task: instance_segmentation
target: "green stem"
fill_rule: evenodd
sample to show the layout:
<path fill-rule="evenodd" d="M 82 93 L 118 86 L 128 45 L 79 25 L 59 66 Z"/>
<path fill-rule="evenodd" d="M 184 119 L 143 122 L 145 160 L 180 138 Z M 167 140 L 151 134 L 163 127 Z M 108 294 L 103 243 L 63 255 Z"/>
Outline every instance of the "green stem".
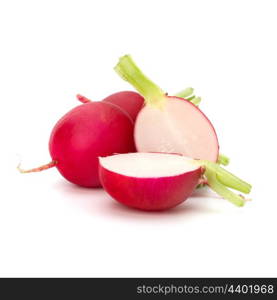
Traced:
<path fill-rule="evenodd" d="M 114 68 L 121 78 L 125 80 L 131 84 L 145 99 L 146 103 L 154 106 L 160 108 L 162 108 L 165 103 L 166 99 L 165 93 L 153 82 L 143 74 L 143 73 L 138 67 L 133 60 L 130 55 L 125 55 L 119 59 L 118 63 Z"/>
<path fill-rule="evenodd" d="M 194 89 L 190 87 L 189 87 L 185 89 L 174 95 L 181 98 L 186 98 L 188 100 L 187 96 L 188 97 L 191 96 L 193 93 Z"/>
<path fill-rule="evenodd" d="M 225 156 L 227 155 L 219 154 L 219 156 L 217 162 L 219 164 L 226 166 L 228 165 L 230 161 L 229 157 Z"/>
<path fill-rule="evenodd" d="M 192 96 L 184 98 L 189 101 L 190 101 L 196 98 L 196 96 L 194 95 Z"/>
<path fill-rule="evenodd" d="M 246 194 L 250 193 L 251 189 L 251 185 L 221 167 L 216 163 L 204 160 L 200 160 L 196 162 L 200 165 L 205 167 L 205 171 L 204 174 L 208 182 L 208 185 L 218 194 L 229 201 L 238 206 L 244 206 L 246 199 L 241 195 L 236 194 L 227 188 L 228 187 Z"/>
<path fill-rule="evenodd" d="M 201 101 L 201 97 L 195 97 L 191 99 L 190 102 L 192 102 L 194 105 L 199 106 L 199 105 Z"/>
<path fill-rule="evenodd" d="M 194 95 L 193 94 L 194 89 L 190 87 L 183 90 L 179 92 L 180 93 L 175 94 L 175 96 L 186 99 L 187 100 L 193 103 L 194 105 L 199 106 L 199 105 L 201 101 L 201 97 L 197 97 Z"/>
<path fill-rule="evenodd" d="M 214 191 L 225 199 L 228 200 L 235 205 L 240 207 L 243 206 L 244 206 L 245 202 L 244 198 L 242 196 L 238 195 L 231 191 L 219 182 L 217 181 L 216 176 L 213 175 L 215 174 L 210 174 L 210 171 L 206 171 L 205 173 L 208 181 L 208 184 Z"/>

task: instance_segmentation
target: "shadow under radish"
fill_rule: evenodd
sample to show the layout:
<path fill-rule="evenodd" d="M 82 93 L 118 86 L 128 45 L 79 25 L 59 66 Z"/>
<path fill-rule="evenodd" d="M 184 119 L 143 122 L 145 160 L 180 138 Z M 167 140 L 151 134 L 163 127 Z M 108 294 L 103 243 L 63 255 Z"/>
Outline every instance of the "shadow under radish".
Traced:
<path fill-rule="evenodd" d="M 110 218 L 120 219 L 134 222 L 149 221 L 153 222 L 170 221 L 176 221 L 176 220 L 192 218 L 198 215 L 204 214 L 207 215 L 219 213 L 221 211 L 209 206 L 209 198 L 217 196 L 211 193 L 207 188 L 198 189 L 194 191 L 190 198 L 185 201 L 181 204 L 171 209 L 162 211 L 147 211 L 139 210 L 123 205 L 116 201 L 101 188 L 86 188 L 72 184 L 61 179 L 54 184 L 54 188 L 58 190 L 64 197 L 67 203 L 74 206 L 79 209 L 92 216 L 102 216 Z"/>

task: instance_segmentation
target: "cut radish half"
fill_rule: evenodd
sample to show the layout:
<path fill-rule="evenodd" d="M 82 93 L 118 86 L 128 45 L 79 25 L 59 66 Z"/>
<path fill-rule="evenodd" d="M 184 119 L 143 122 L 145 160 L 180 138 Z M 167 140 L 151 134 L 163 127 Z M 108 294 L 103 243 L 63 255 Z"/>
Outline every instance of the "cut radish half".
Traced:
<path fill-rule="evenodd" d="M 124 155 L 120 154 L 108 157 L 100 158 L 99 176 L 104 189 L 115 199 L 121 203 L 134 208 L 145 210 L 164 210 L 175 206 L 186 200 L 193 191 L 198 183 L 201 173 L 201 167 L 193 163 L 193 160 L 179 155 L 151 153 L 131 153 Z"/>
<path fill-rule="evenodd" d="M 163 109 L 158 109 L 147 104 L 139 113 L 135 125 L 135 132 L 134 134 L 137 151 L 142 152 L 153 152 L 178 153 L 194 158 L 208 160 L 216 162 L 218 157 L 218 140 L 214 129 L 211 123 L 202 112 L 189 101 L 175 97 L 168 97 Z"/>
<path fill-rule="evenodd" d="M 248 184 L 219 166 L 218 164 L 202 160 L 194 160 L 190 158 L 175 154 L 157 153 L 140 153 L 134 153 L 120 154 L 99 158 L 99 177 L 103 187 L 114 199 L 123 204 L 135 208 L 143 210 L 163 210 L 171 208 L 185 201 L 191 194 L 197 185 L 202 182 L 206 182 L 214 191 L 237 206 L 243 206 L 245 202 L 244 196 L 236 194 L 227 188 L 229 187 L 247 194 L 251 189 L 251 185 Z"/>
<path fill-rule="evenodd" d="M 138 114 L 135 124 L 135 133 L 134 135 L 136 147 L 139 152 L 154 152 L 177 153 L 196 159 L 211 160 L 209 161 L 216 162 L 218 158 L 219 149 L 218 140 L 214 129 L 210 121 L 198 107 L 185 99 L 167 96 L 160 88 L 144 75 L 128 54 L 120 58 L 119 62 L 115 68 L 116 72 L 125 80 L 134 86 L 145 99 L 146 105 Z"/>

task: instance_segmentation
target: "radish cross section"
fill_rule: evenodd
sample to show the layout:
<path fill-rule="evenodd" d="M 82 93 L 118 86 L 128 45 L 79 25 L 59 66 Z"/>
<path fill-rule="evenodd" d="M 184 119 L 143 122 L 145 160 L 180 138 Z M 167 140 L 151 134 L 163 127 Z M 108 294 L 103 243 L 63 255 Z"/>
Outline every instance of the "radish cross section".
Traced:
<path fill-rule="evenodd" d="M 194 158 L 213 161 L 217 161 L 218 155 L 218 144 L 217 137 L 212 125 L 202 112 L 190 102 L 176 97 L 168 97 L 163 109 L 158 109 L 151 106 L 145 106 L 139 113 L 135 125 L 135 139 L 136 147 L 139 152 L 153 152 L 178 153 Z"/>
<path fill-rule="evenodd" d="M 125 80 L 135 87 L 140 94 L 144 97 L 146 104 L 139 113 L 136 120 L 134 136 L 136 147 L 139 152 L 147 152 L 151 151 L 155 152 L 178 153 L 196 159 L 208 160 L 215 162 L 218 160 L 219 150 L 218 140 L 214 129 L 210 121 L 198 107 L 189 101 L 178 97 L 171 97 L 166 94 L 154 83 L 142 73 L 129 55 L 122 56 L 114 70 Z"/>
<path fill-rule="evenodd" d="M 193 191 L 198 183 L 202 170 L 200 166 L 196 164 L 190 159 L 179 155 L 150 153 L 132 153 L 123 155 L 120 154 L 112 156 L 100 158 L 99 175 L 102 185 L 107 192 L 116 200 L 125 205 L 142 210 L 163 210 L 171 208 L 181 203 L 187 199 Z"/>
<path fill-rule="evenodd" d="M 176 154 L 156 153 L 145 153 L 140 152 L 134 153 L 120 154 L 99 158 L 99 177 L 103 187 L 114 199 L 123 204 L 135 208 L 143 210 L 163 210 L 171 208 L 185 201 L 191 194 L 197 185 L 204 180 L 215 192 L 237 206 L 242 206 L 246 203 L 244 197 L 233 192 L 229 188 L 248 194 L 251 190 L 251 185 L 232 174 L 213 162 L 202 160 L 196 160 Z"/>
<path fill-rule="evenodd" d="M 193 160 L 184 156 L 160 153 L 130 153 L 126 155 L 117 155 L 100 158 L 101 165 L 106 169 L 113 172 L 126 176 L 130 176 L 143 178 L 148 177 L 162 177 L 177 176 L 187 172 L 194 171 L 200 167 L 195 164 Z"/>

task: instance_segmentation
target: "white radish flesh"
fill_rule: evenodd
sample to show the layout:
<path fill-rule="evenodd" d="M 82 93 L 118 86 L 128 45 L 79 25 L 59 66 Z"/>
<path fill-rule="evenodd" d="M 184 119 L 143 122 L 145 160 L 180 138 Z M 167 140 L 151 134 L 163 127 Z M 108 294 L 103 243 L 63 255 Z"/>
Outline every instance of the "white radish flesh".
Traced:
<path fill-rule="evenodd" d="M 135 141 L 136 147 L 139 152 L 154 152 L 177 153 L 197 159 L 202 159 L 216 162 L 218 157 L 218 150 L 219 150 L 217 137 L 214 129 L 211 123 L 201 111 L 190 102 L 180 98 L 174 97 L 166 97 L 169 99 L 161 110 L 147 104 L 139 113 L 135 125 Z"/>
<path fill-rule="evenodd" d="M 188 172 L 196 170 L 199 166 L 195 164 L 194 160 L 180 155 L 176 155 L 161 153 L 129 153 L 124 155 L 120 154 L 115 155 L 101 158 L 99 158 L 101 165 L 108 170 L 115 172 L 122 175 L 136 177 L 144 178 L 148 177 L 161 177 L 176 176 Z"/>

